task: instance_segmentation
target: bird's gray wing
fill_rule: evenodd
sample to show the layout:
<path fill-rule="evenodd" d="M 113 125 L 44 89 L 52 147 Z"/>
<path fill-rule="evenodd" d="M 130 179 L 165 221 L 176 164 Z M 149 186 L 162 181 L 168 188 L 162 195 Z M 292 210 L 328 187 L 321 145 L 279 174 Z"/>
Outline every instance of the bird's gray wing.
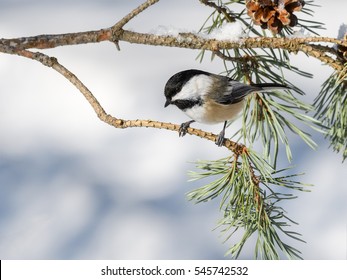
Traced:
<path fill-rule="evenodd" d="M 224 93 L 219 95 L 214 98 L 216 102 L 222 104 L 227 105 L 237 103 L 243 100 L 246 96 L 252 92 L 259 90 L 259 87 L 248 85 L 238 82 L 237 81 L 229 80 L 227 85 L 227 89 Z"/>

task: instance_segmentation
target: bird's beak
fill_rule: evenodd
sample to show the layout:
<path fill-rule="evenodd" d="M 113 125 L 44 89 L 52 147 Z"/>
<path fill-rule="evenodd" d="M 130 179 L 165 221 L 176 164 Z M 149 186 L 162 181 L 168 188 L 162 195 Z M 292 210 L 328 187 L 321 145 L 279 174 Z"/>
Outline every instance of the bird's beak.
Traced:
<path fill-rule="evenodd" d="M 165 107 L 169 106 L 171 103 L 172 102 L 168 99 L 167 99 L 164 106 Z"/>

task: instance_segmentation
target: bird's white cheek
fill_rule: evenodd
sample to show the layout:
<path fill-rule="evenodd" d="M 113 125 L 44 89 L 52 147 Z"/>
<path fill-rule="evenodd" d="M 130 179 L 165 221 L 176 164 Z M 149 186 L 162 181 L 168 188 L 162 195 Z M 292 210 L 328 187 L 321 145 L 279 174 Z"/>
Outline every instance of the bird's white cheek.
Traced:
<path fill-rule="evenodd" d="M 209 76 L 202 74 L 201 75 L 197 75 L 191 78 L 183 87 L 180 92 L 179 92 L 172 98 L 173 102 L 175 100 L 184 99 L 182 100 L 188 99 L 192 99 L 201 98 L 201 97 L 206 95 L 207 94 L 207 90 L 211 87 L 213 83 L 213 79 Z"/>

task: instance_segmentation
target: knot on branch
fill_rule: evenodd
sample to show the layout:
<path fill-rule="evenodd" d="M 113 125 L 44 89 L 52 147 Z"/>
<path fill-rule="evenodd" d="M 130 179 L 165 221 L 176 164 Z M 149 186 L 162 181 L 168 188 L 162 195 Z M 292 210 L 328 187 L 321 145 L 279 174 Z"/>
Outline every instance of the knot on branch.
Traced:
<path fill-rule="evenodd" d="M 122 36 L 123 36 L 124 31 L 120 26 L 119 28 L 116 24 L 113 28 L 112 26 L 112 34 L 111 39 L 113 42 L 118 41 L 119 41 Z"/>
<path fill-rule="evenodd" d="M 124 30 L 116 24 L 111 29 L 111 33 L 112 33 L 111 37 L 111 41 L 115 44 L 118 51 L 120 51 L 119 41 L 122 36 L 123 36 Z"/>
<path fill-rule="evenodd" d="M 52 67 L 57 64 L 58 64 L 58 62 L 57 58 L 53 57 L 50 57 L 41 53 L 34 53 L 33 58 L 34 59 L 40 62 L 44 65 L 48 67 Z"/>

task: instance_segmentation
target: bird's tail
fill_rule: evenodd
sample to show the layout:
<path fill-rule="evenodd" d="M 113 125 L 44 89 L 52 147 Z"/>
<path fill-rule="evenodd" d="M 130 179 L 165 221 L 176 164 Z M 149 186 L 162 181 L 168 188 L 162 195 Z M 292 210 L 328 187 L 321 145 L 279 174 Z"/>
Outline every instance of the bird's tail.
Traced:
<path fill-rule="evenodd" d="M 261 83 L 259 84 L 251 84 L 252 87 L 254 87 L 255 91 L 260 91 L 260 92 L 272 90 L 281 89 L 292 89 L 292 87 L 285 85 L 274 83 Z"/>

